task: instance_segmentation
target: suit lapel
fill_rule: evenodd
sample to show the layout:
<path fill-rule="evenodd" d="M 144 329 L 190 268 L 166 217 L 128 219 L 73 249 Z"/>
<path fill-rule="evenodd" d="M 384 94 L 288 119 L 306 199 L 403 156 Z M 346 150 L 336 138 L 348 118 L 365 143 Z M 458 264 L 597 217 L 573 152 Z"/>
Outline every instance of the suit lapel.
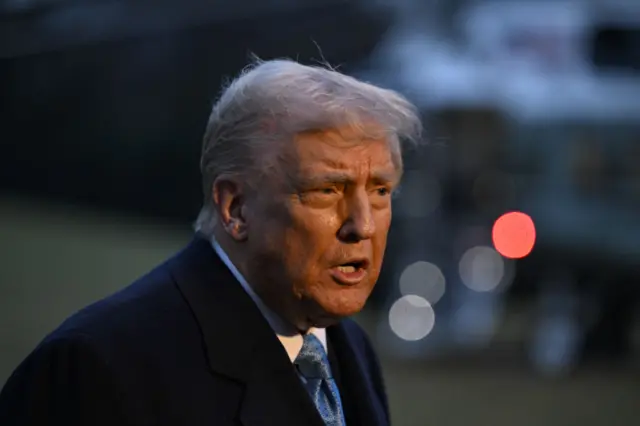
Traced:
<path fill-rule="evenodd" d="M 271 368 L 264 368 L 268 364 L 255 363 L 251 378 L 246 383 L 240 410 L 240 420 L 243 426 L 286 425 L 296 426 L 300 425 L 325 426 L 295 371 L 289 364 L 288 369 L 279 371 Z"/>
<path fill-rule="evenodd" d="M 373 387 L 369 374 L 364 367 L 368 364 L 364 356 L 352 342 L 356 341 L 345 324 L 351 320 L 346 320 L 327 329 L 328 340 L 333 350 L 340 373 L 340 377 L 344 393 L 342 397 L 344 405 L 358 425 L 377 426 L 389 426 L 383 406 Z"/>
<path fill-rule="evenodd" d="M 243 390 L 238 412 L 243 426 L 275 425 L 297 425 L 323 426 L 323 422 L 298 377 L 283 347 L 255 304 L 215 253 L 208 240 L 197 237 L 191 244 L 169 262 L 169 268 L 178 287 L 192 310 L 201 329 L 207 358 L 213 374 L 222 375 L 235 381 Z M 238 407 L 228 407 L 235 412 Z"/>

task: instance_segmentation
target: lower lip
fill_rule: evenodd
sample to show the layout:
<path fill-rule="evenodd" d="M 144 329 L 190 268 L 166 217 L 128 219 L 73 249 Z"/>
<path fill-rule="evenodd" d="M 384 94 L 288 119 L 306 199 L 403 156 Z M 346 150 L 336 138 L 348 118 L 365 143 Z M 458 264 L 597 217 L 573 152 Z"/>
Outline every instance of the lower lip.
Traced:
<path fill-rule="evenodd" d="M 338 284 L 351 286 L 362 282 L 366 275 L 366 270 L 361 268 L 356 270 L 353 272 L 344 272 L 337 268 L 331 268 L 331 274 L 333 278 Z"/>

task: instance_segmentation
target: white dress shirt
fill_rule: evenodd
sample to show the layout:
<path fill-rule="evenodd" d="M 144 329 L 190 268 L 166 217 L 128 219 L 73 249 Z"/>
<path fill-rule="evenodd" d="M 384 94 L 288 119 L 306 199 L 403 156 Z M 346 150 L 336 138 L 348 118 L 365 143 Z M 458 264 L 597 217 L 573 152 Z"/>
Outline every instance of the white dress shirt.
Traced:
<path fill-rule="evenodd" d="M 287 353 L 292 363 L 296 359 L 303 345 L 303 338 L 297 330 L 291 325 L 287 323 L 278 315 L 265 305 L 231 261 L 228 256 L 216 241 L 212 238 L 211 243 L 215 251 L 257 306 L 277 336 Z M 321 342 L 326 352 L 327 350 L 326 330 L 323 328 L 312 328 L 308 331 L 314 334 Z"/>

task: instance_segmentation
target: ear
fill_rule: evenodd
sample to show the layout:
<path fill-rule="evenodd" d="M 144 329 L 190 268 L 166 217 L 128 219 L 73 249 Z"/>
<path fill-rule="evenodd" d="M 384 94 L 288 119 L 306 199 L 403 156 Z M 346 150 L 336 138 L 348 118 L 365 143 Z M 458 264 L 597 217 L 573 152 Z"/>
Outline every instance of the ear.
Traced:
<path fill-rule="evenodd" d="M 233 177 L 227 176 L 219 176 L 212 185 L 213 199 L 221 225 L 226 232 L 236 241 L 242 241 L 247 239 L 247 225 L 246 218 L 244 213 L 246 208 L 245 204 L 246 200 L 246 195 L 242 183 Z"/>

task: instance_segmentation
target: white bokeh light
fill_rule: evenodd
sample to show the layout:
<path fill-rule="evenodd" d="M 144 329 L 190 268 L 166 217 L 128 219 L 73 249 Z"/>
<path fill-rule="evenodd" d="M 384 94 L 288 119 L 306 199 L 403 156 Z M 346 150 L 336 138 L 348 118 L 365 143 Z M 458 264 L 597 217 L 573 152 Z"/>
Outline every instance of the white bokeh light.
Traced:
<path fill-rule="evenodd" d="M 389 313 L 389 324 L 391 329 L 399 338 L 409 341 L 416 341 L 424 338 L 432 331 L 435 324 L 435 312 L 429 303 L 425 298 L 415 295 L 406 295 L 398 299 L 391 307 Z"/>
<path fill-rule="evenodd" d="M 438 266 L 432 263 L 424 261 L 418 261 L 407 266 L 402 273 L 399 280 L 399 284 L 400 290 L 403 295 L 416 295 L 425 298 L 431 305 L 435 305 L 441 298 L 445 291 L 445 278 L 442 272 Z"/>
<path fill-rule="evenodd" d="M 459 264 L 459 271 L 462 281 L 469 289 L 480 292 L 486 292 L 494 290 L 501 284 L 505 271 L 505 266 L 504 261 L 501 255 L 491 247 L 483 246 L 477 246 L 466 251 L 462 257 Z"/>

